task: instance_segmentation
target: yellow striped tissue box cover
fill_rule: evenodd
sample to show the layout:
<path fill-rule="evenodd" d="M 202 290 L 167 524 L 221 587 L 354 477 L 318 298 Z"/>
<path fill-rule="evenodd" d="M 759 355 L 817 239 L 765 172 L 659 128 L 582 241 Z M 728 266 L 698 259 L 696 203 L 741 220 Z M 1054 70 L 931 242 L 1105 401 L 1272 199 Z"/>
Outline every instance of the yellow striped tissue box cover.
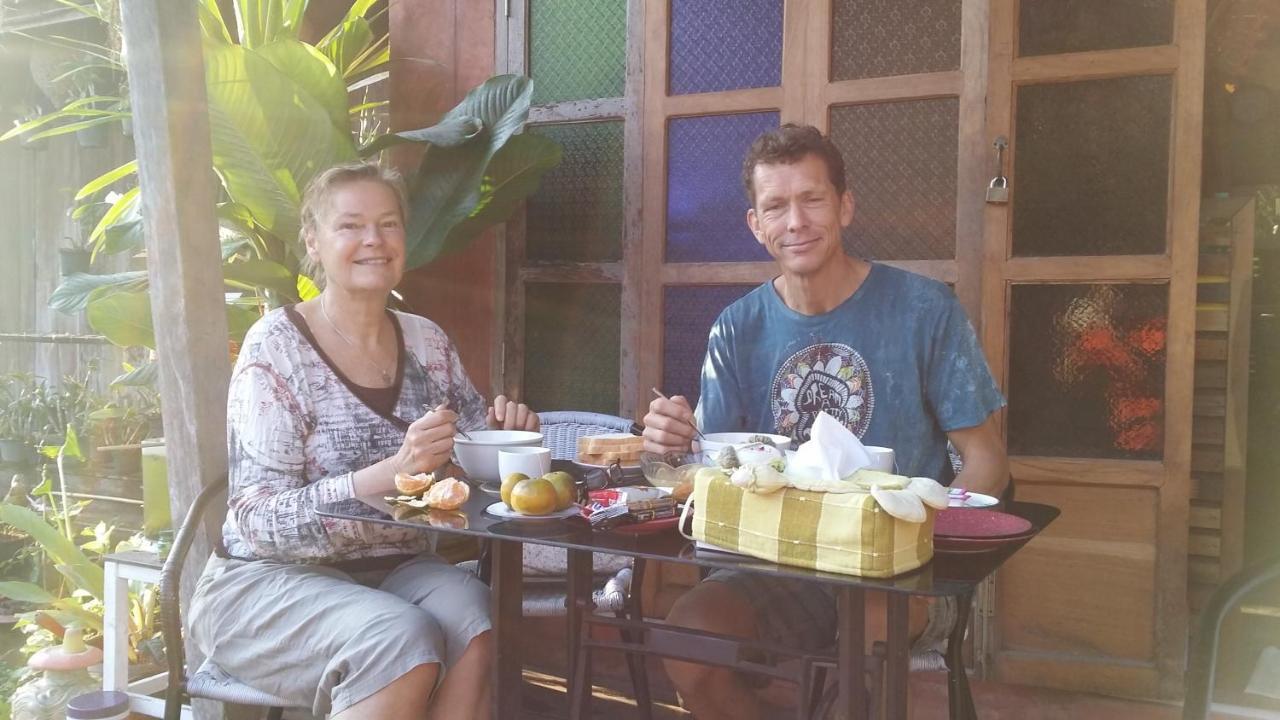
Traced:
<path fill-rule="evenodd" d="M 831 493 L 802 491 L 790 487 L 770 494 L 751 493 L 720 478 L 695 480 L 692 534 L 696 540 L 768 561 L 831 572 L 869 577 L 890 577 L 916 569 L 932 559 L 935 510 L 926 506 L 927 518 L 924 523 L 911 523 L 896 518 L 884 511 L 869 493 Z"/>

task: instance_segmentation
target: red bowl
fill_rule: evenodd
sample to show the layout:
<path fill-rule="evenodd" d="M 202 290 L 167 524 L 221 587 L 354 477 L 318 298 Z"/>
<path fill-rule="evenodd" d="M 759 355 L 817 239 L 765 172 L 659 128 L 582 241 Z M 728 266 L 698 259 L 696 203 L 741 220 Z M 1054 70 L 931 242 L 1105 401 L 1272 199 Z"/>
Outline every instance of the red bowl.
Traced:
<path fill-rule="evenodd" d="M 935 521 L 934 538 L 980 539 L 1001 539 L 1025 536 L 1029 532 L 1033 531 L 1033 526 L 1028 520 L 1014 515 L 997 511 L 980 509 L 949 509 L 938 512 Z"/>

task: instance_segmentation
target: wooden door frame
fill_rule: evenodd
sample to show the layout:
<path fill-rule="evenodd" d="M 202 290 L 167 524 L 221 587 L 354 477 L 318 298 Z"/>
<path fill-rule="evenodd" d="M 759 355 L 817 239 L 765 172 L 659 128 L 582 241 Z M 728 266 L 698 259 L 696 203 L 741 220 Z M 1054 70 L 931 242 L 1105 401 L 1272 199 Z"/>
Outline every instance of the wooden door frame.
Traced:
<path fill-rule="evenodd" d="M 1001 134 L 1011 139 L 1007 164 L 1013 195 L 1018 191 L 1013 171 L 1017 143 L 1013 130 L 1018 86 L 1142 75 L 1169 75 L 1173 83 L 1169 161 L 1167 248 L 1165 254 L 1136 256 L 1012 258 L 1012 205 L 987 205 L 981 303 L 988 313 L 981 338 L 1000 382 L 1007 388 L 1010 320 L 1009 306 L 1012 284 L 1078 282 L 1168 283 L 1163 461 L 1147 461 L 1011 456 L 1012 475 L 1020 483 L 1070 482 L 1114 486 L 1148 486 L 1158 492 L 1155 578 L 1153 659 L 1148 673 L 1136 667 L 1123 690 L 1171 698 L 1180 695 L 1187 637 L 1187 548 L 1190 481 L 1191 411 L 1194 366 L 1195 296 L 1200 188 L 1205 12 L 1205 0 L 1175 0 L 1173 42 L 1167 46 L 1021 58 L 1016 56 L 1018 0 L 991 0 L 990 56 L 987 111 L 988 141 Z M 1032 672 L 1017 679 L 1060 685 Z M 1099 673 L 1115 673 L 1114 665 L 1096 663 Z"/>

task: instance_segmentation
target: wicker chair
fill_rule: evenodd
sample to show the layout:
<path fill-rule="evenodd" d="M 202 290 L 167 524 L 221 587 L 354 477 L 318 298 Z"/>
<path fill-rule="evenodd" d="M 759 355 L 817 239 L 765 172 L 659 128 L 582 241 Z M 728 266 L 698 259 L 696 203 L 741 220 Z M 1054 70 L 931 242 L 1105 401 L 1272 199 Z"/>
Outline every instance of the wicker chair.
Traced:
<path fill-rule="evenodd" d="M 610 433 L 635 432 L 639 427 L 629 419 L 600 413 L 571 411 L 539 412 L 544 446 L 551 449 L 553 459 L 570 460 L 577 458 L 577 438 Z M 610 612 L 620 618 L 641 619 L 640 592 L 644 569 L 643 559 L 628 563 L 625 558 L 597 554 L 595 559 L 596 585 L 593 596 L 597 612 Z M 558 616 L 566 614 L 567 590 L 566 578 L 567 564 L 565 551 L 546 547 L 525 546 L 525 566 L 546 568 L 558 566 L 559 572 L 556 576 L 526 574 L 526 587 L 522 605 L 526 616 Z M 646 720 L 651 718 L 650 696 L 644 657 L 628 653 L 627 662 L 640 715 Z"/>
<path fill-rule="evenodd" d="M 233 678 L 208 659 L 191 676 L 187 675 L 179 601 L 182 570 L 194 540 L 202 530 L 206 521 L 214 529 L 219 528 L 226 512 L 227 476 L 223 476 L 202 489 L 189 509 L 161 571 L 160 592 L 162 631 L 167 657 L 169 682 L 165 694 L 164 720 L 179 720 L 184 702 L 192 698 L 200 698 L 238 705 L 270 708 L 267 720 L 280 720 L 284 708 L 298 707 L 285 700 L 257 690 Z M 220 535 L 215 543 L 221 549 Z"/>

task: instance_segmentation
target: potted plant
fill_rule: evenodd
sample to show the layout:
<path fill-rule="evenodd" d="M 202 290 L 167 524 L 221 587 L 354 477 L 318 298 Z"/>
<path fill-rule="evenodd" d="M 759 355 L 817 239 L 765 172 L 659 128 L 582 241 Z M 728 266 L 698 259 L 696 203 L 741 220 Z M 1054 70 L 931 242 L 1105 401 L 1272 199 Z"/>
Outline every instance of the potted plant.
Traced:
<path fill-rule="evenodd" d="M 154 390 L 143 387 L 133 387 L 123 390 L 117 390 L 115 396 L 103 406 L 87 415 L 96 444 L 93 461 L 98 468 L 110 475 L 118 477 L 136 477 L 140 475 L 142 440 L 154 436 L 160 418 L 158 397 Z"/>
<path fill-rule="evenodd" d="M 64 237 L 64 246 L 59 249 L 59 261 L 60 275 L 65 278 L 77 273 L 89 273 L 92 254 L 89 244 L 85 241 L 77 241 L 70 237 Z"/>
<path fill-rule="evenodd" d="M 38 459 L 35 449 L 44 436 L 47 428 L 48 390 L 43 381 L 30 373 L 12 373 L 2 378 L 0 401 L 0 461 L 11 465 L 24 466 L 34 465 Z"/>

